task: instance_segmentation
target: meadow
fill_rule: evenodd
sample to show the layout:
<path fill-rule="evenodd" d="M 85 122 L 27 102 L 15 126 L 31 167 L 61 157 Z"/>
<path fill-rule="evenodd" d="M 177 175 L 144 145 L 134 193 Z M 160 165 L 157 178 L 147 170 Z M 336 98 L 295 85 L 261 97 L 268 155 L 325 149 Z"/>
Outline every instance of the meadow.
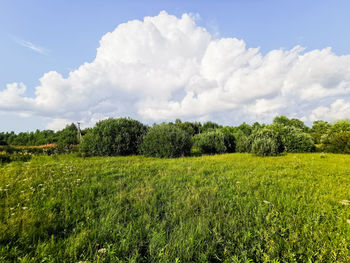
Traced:
<path fill-rule="evenodd" d="M 69 155 L 35 156 L 28 162 L 17 161 L 0 165 L 0 262 L 304 262 L 350 262 L 350 179 L 350 155 L 314 153 L 302 154 L 290 154 L 274 157 L 258 157 L 245 153 L 218 155 L 172 159 L 149 158 L 141 156 L 121 157 L 97 157 L 85 158 Z"/>

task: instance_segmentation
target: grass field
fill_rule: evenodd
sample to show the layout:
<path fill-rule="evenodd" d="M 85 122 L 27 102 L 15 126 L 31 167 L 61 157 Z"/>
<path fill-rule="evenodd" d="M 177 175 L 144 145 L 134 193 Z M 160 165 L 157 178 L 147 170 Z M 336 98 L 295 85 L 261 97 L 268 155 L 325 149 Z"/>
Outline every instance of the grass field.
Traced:
<path fill-rule="evenodd" d="M 350 262 L 350 202 L 350 155 L 316 154 L 290 154 L 278 157 L 261 158 L 246 154 L 234 154 L 174 159 L 156 159 L 141 157 L 81 158 L 71 155 L 51 156 L 38 156 L 27 162 L 15 162 L 0 166 L 0 262 L 244 262 Z"/>

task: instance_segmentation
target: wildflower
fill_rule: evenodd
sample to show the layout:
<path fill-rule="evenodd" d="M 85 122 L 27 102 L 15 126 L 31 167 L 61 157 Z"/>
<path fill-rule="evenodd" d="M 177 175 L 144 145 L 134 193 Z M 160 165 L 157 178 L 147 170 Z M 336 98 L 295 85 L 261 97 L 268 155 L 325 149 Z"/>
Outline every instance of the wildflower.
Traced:
<path fill-rule="evenodd" d="M 27 207 L 22 207 L 23 210 L 27 210 L 29 208 Z"/>
<path fill-rule="evenodd" d="M 347 223 L 350 224 L 350 219 L 349 220 L 348 218 Z"/>
<path fill-rule="evenodd" d="M 98 253 L 103 253 L 103 254 L 107 252 L 107 249 L 106 248 L 102 248 L 98 250 Z"/>
<path fill-rule="evenodd" d="M 344 205 L 350 205 L 350 201 L 348 200 L 342 200 L 338 202 L 341 204 Z"/>
<path fill-rule="evenodd" d="M 266 200 L 263 200 L 263 203 L 268 204 L 270 204 L 270 202 Z"/>

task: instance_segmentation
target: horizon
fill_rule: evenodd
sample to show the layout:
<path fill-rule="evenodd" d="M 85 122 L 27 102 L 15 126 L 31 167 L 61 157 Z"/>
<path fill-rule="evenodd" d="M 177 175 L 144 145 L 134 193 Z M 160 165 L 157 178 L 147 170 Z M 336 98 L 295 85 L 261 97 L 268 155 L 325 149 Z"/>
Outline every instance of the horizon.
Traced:
<path fill-rule="evenodd" d="M 194 1 L 189 2 L 151 1 L 145 4 L 134 1 L 123 3 L 116 1 L 86 1 L 50 3 L 41 0 L 34 3 L 22 3 L 18 1 L 4 1 L 0 13 L 0 39 L 3 44 L 0 55 L 3 59 L 0 73 L 0 131 L 29 131 L 49 129 L 58 130 L 73 122 L 81 122 L 84 129 L 107 117 L 117 118 L 128 116 L 147 124 L 174 121 L 211 121 L 224 125 L 236 126 L 244 122 L 252 124 L 256 121 L 269 124 L 275 116 L 282 115 L 303 120 L 307 126 L 318 119 L 330 122 L 348 118 L 350 111 L 350 40 L 346 26 L 350 19 L 346 13 L 350 3 L 341 1 L 335 5 L 330 1 L 280 3 L 276 1 L 220 1 L 215 3 Z"/>

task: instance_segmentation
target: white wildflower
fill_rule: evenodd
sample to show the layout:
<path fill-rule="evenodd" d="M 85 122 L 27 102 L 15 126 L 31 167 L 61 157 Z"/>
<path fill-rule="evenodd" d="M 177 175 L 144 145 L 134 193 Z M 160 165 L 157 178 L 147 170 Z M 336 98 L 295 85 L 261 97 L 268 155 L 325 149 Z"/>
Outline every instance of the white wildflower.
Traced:
<path fill-rule="evenodd" d="M 22 207 L 23 210 L 27 210 L 29 208 L 27 207 Z"/>
<path fill-rule="evenodd" d="M 350 201 L 348 200 L 342 200 L 338 202 L 341 204 L 344 205 L 350 205 Z"/>
<path fill-rule="evenodd" d="M 103 253 L 103 254 L 107 252 L 107 249 L 106 248 L 102 248 L 98 250 L 98 253 Z"/>
<path fill-rule="evenodd" d="M 270 204 L 270 202 L 266 200 L 263 200 L 263 203 L 268 204 Z"/>

